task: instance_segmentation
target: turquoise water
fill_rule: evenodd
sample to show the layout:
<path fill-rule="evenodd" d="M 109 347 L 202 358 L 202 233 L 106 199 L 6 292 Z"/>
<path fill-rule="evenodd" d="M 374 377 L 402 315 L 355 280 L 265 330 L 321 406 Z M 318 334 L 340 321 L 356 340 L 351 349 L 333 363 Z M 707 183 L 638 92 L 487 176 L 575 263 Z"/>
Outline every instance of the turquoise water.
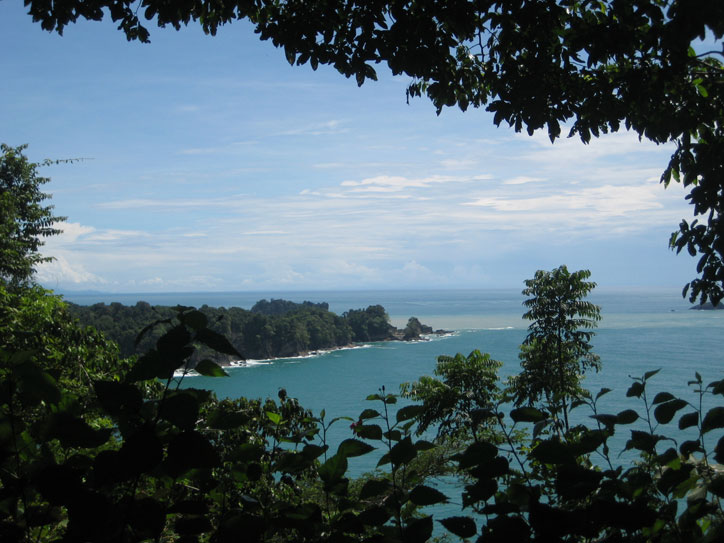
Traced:
<path fill-rule="evenodd" d="M 331 310 L 338 313 L 379 303 L 387 309 L 393 323 L 401 327 L 411 315 L 434 327 L 454 331 L 452 335 L 415 343 L 392 342 L 368 345 L 356 349 L 336 351 L 312 357 L 249 363 L 246 367 L 229 368 L 230 378 L 218 379 L 199 377 L 187 378 L 188 385 L 212 389 L 221 397 L 276 397 L 281 386 L 306 407 L 318 412 L 324 408 L 329 416 L 356 416 L 363 408 L 370 407 L 364 398 L 384 385 L 388 392 L 398 392 L 400 384 L 433 372 L 437 355 L 467 353 L 477 348 L 504 363 L 500 373 L 502 380 L 518 371 L 518 348 L 526 334 L 527 323 L 521 319 L 524 298 L 518 290 L 409 291 L 330 291 L 288 292 L 67 295 L 67 299 L 76 303 L 117 302 L 134 305 L 139 299 L 158 305 L 237 306 L 248 308 L 261 298 L 282 298 L 298 301 L 329 302 Z M 614 390 L 601 400 L 601 410 L 615 413 L 629 407 L 641 407 L 637 401 L 624 397 L 632 376 L 640 376 L 646 371 L 663 368 L 650 384 L 654 390 L 667 390 L 686 399 L 694 399 L 686 384 L 698 370 L 707 382 L 724 377 L 722 342 L 724 338 L 724 311 L 691 311 L 677 289 L 633 289 L 625 291 L 595 291 L 590 299 L 601 306 L 603 319 L 592 342 L 603 363 L 602 372 L 587 375 L 585 383 L 594 392 L 605 386 Z M 349 427 L 339 424 L 332 439 L 342 439 L 351 435 Z"/>
<path fill-rule="evenodd" d="M 526 334 L 527 323 L 521 319 L 523 297 L 518 290 L 461 290 L 457 291 L 407 291 L 301 292 L 83 295 L 65 296 L 71 301 L 85 304 L 115 301 L 130 305 L 142 300 L 161 305 L 184 305 L 237 306 L 249 308 L 261 298 L 282 298 L 298 301 L 329 302 L 331 310 L 338 313 L 379 303 L 387 309 L 394 325 L 402 326 L 411 315 L 434 327 L 454 331 L 451 335 L 415 343 L 393 342 L 370 344 L 355 349 L 334 351 L 313 357 L 257 362 L 229 369 L 230 378 L 187 377 L 184 385 L 212 389 L 220 397 L 276 397 L 280 387 L 318 414 L 324 408 L 328 417 L 345 416 L 356 418 L 362 409 L 376 406 L 364 399 L 384 385 L 388 392 L 398 392 L 400 384 L 433 372 L 437 355 L 467 353 L 477 348 L 504 363 L 499 375 L 503 379 L 519 371 L 518 348 Z M 624 397 L 633 376 L 641 376 L 646 371 L 661 368 L 661 372 L 651 380 L 652 394 L 664 389 L 693 403 L 696 399 L 687 384 L 698 370 L 706 382 L 724 378 L 722 343 L 724 336 L 724 311 L 691 311 L 677 290 L 598 291 L 590 299 L 601 306 L 603 317 L 592 343 L 603 364 L 601 373 L 588 375 L 584 383 L 594 393 L 603 387 L 612 388 L 612 392 L 601 398 L 599 412 L 617 413 L 629 407 L 641 412 L 641 401 Z M 460 514 L 459 491 L 454 481 L 441 480 L 436 484 L 452 499 L 449 504 L 434 509 L 437 518 Z M 353 477 L 374 468 L 376 455 L 352 459 L 350 471 Z M 352 436 L 348 421 L 341 421 L 332 428 L 328 439 L 333 444 Z M 621 427 L 609 443 L 612 451 L 622 451 L 631 427 Z M 586 420 L 590 413 L 579 409 L 571 415 L 579 420 Z M 635 457 L 629 453 L 616 458 L 623 464 Z M 677 418 L 665 433 L 677 432 L 675 425 Z M 678 433 L 678 439 L 692 439 Z M 710 448 L 717 441 L 709 437 Z"/>

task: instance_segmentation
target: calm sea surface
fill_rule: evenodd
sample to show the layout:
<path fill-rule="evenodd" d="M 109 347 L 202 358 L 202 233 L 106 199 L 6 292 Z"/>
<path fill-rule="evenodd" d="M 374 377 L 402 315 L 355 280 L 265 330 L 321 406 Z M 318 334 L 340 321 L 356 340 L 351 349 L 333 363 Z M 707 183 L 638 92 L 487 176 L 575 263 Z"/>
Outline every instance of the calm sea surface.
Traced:
<path fill-rule="evenodd" d="M 384 305 L 395 326 L 403 326 L 411 315 L 418 317 L 423 323 L 453 331 L 452 335 L 414 343 L 394 342 L 371 344 L 355 349 L 335 351 L 313 357 L 249 363 L 246 367 L 229 368 L 230 378 L 187 377 L 188 386 L 213 389 L 220 397 L 276 397 L 280 387 L 316 413 L 325 408 L 328 417 L 347 416 L 355 418 L 363 408 L 377 407 L 364 399 L 384 385 L 388 392 L 398 392 L 400 384 L 433 372 L 437 355 L 467 353 L 477 348 L 504 363 L 500 374 L 503 379 L 519 370 L 518 348 L 526 334 L 527 323 L 521 319 L 523 296 L 517 290 L 290 292 L 66 295 L 66 299 L 81 304 L 119 302 L 131 305 L 142 299 L 154 305 L 233 306 L 249 308 L 261 298 L 281 298 L 297 301 L 328 302 L 332 311 L 338 313 L 375 304 Z M 603 317 L 592 343 L 603 364 L 601 373 L 587 375 L 585 385 L 594 392 L 605 386 L 614 390 L 601 399 L 600 412 L 616 413 L 627 408 L 641 408 L 640 401 L 624 397 L 632 376 L 640 376 L 646 371 L 661 368 L 661 372 L 651 380 L 652 391 L 666 390 L 694 402 L 695 397 L 687 383 L 698 371 L 707 383 L 724 377 L 724 311 L 693 311 L 681 297 L 679 289 L 637 290 L 623 291 L 596 291 L 589 299 L 600 305 Z M 331 436 L 333 442 L 352 436 L 348 422 L 340 421 Z M 615 437 L 621 450 L 630 433 L 623 428 Z M 372 468 L 371 464 L 363 462 L 352 468 L 360 471 Z M 578 415 L 583 420 L 591 413 L 583 412 Z"/>

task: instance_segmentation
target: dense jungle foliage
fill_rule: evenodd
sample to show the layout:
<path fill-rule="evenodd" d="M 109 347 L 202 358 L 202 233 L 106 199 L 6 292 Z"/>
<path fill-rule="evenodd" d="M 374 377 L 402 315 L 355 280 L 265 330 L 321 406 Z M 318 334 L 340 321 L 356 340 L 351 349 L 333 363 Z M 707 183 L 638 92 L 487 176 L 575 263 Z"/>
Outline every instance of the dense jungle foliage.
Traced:
<path fill-rule="evenodd" d="M 278 400 L 218 399 L 209 391 L 180 387 L 184 377 L 175 375 L 202 345 L 233 356 L 240 356 L 224 337 L 208 328 L 209 319 L 197 309 L 179 307 L 152 349 L 137 358 L 121 359 L 117 347 L 93 329 L 72 321 L 62 300 L 37 286 L 11 290 L 3 286 L 0 292 L 0 538 L 4 541 L 44 542 L 49 541 L 129 542 L 140 541 L 358 541 L 423 542 L 433 540 L 434 520 L 453 536 L 481 541 L 646 541 L 715 542 L 724 537 L 724 517 L 720 501 L 724 496 L 724 437 L 710 447 L 724 426 L 724 380 L 706 384 L 698 374 L 692 379 L 693 397 L 688 399 L 650 389 L 655 370 L 635 380 L 625 395 L 641 398 L 641 409 L 601 414 L 596 404 L 607 389 L 591 395 L 581 385 L 565 387 L 567 411 L 588 409 L 591 423 L 566 426 L 556 378 L 545 393 L 516 408 L 513 391 L 497 377 L 498 362 L 479 352 L 439 358 L 436 375 L 405 386 L 405 395 L 419 402 L 397 408 L 397 396 L 381 388 L 354 419 L 309 412 L 281 390 Z M 376 454 L 378 471 L 355 481 L 348 474 L 348 458 Z M 616 432 L 631 433 L 624 449 L 639 452 L 636 463 L 622 462 L 608 443 Z M 444 495 L 435 486 L 435 476 L 445 473 L 459 478 L 462 497 Z M 461 500 L 461 515 L 437 518 L 430 505 Z M 331 444 L 325 438 L 332 424 L 350 424 L 350 438 Z M 223 369 L 207 359 L 197 366 L 199 373 L 224 378 Z M 440 428 L 436 440 L 418 439 L 417 429 Z M 705 411 L 701 404 L 706 397 L 718 398 L 717 406 Z M 550 359 L 549 370 L 558 369 L 558 360 Z M 566 344 L 566 358 L 575 349 Z"/>
<path fill-rule="evenodd" d="M 346 311 L 340 316 L 328 310 L 328 303 L 296 303 L 285 300 L 259 300 L 250 310 L 235 307 L 225 308 L 202 306 L 199 310 L 209 319 L 209 329 L 224 335 L 245 359 L 266 359 L 295 356 L 313 351 L 342 347 L 361 342 L 396 340 L 417 340 L 433 331 L 430 327 L 423 325 L 414 317 L 410 318 L 406 327 L 401 331 L 390 324 L 386 310 L 380 305 Z M 133 306 L 127 306 L 117 303 L 83 306 L 67 303 L 69 313 L 83 324 L 93 326 L 119 345 L 122 356 L 131 356 L 151 349 L 167 326 L 158 326 L 148 330 L 137 343 L 136 339 L 140 332 L 153 323 L 166 324 L 177 313 L 173 307 L 156 306 L 140 301 Z M 234 361 L 233 356 L 216 353 L 209 349 L 203 349 L 199 354 L 219 362 Z"/>
<path fill-rule="evenodd" d="M 487 542 L 716 542 L 724 540 L 724 436 L 724 380 L 705 381 L 698 373 L 691 379 L 692 397 L 682 398 L 652 388 L 657 369 L 634 379 L 625 396 L 640 399 L 640 408 L 601 414 L 597 401 L 610 390 L 585 391 L 579 373 L 596 365 L 587 346 L 590 329 L 575 326 L 576 319 L 596 320 L 575 311 L 550 327 L 538 309 L 555 321 L 556 312 L 547 295 L 529 297 L 530 333 L 521 351 L 522 378 L 502 384 L 495 374 L 499 363 L 479 352 L 440 359 L 435 377 L 422 378 L 403 390 L 416 403 L 397 409 L 397 397 L 381 388 L 354 420 L 311 413 L 283 393 L 277 400 L 219 400 L 207 391 L 180 387 L 183 377 L 173 377 L 203 346 L 237 358 L 240 354 L 199 310 L 177 307 L 154 344 L 138 358 L 121 359 L 116 346 L 96 331 L 73 322 L 63 301 L 34 285 L 29 276 L 38 258 L 39 235 L 55 221 L 36 188 L 41 180 L 19 150 L 3 147 L 4 172 L 18 171 L 21 179 L 1 175 L 3 236 L 0 288 L 0 540 L 28 542 L 242 541 L 423 542 L 432 539 L 434 520 L 457 538 Z M 677 147 L 661 179 L 685 184 L 697 219 L 680 223 L 670 247 L 698 256 L 697 277 L 687 286 L 693 298 L 720 300 L 724 295 L 723 192 L 724 101 L 721 39 L 724 34 L 724 3 L 666 0 L 590 1 L 286 1 L 203 2 L 26 0 L 32 15 L 47 30 L 59 31 L 79 18 L 113 18 L 129 39 L 149 40 L 144 21 L 177 27 L 195 20 L 209 33 L 236 19 L 250 19 L 260 36 L 283 48 L 290 63 L 329 64 L 360 83 L 376 77 L 375 66 L 382 63 L 412 79 L 407 96 L 427 95 L 436 106 L 483 106 L 517 130 L 547 129 L 553 141 L 566 125 L 583 140 L 626 127 L 657 143 L 673 142 Z M 461 515 L 435 519 L 425 507 L 454 500 L 433 487 L 430 476 L 451 469 L 462 485 Z M 378 472 L 360 481 L 349 480 L 348 458 L 379 453 Z M 330 425 L 351 423 L 351 437 L 334 446 L 325 440 Z M 635 462 L 622 462 L 610 439 L 618 432 L 629 436 L 623 449 L 638 453 Z M 209 360 L 195 366 L 203 374 L 223 378 L 223 369 Z M 443 429 L 434 442 L 417 438 L 418 425 Z M 565 273 L 560 269 L 536 274 L 538 287 Z M 712 51 L 696 51 L 697 41 L 711 39 Z M 591 416 L 579 416 L 573 424 L 569 414 L 583 410 Z M 543 384 L 528 377 L 546 375 Z"/>
<path fill-rule="evenodd" d="M 596 404 L 607 388 L 592 396 L 581 384 L 583 372 L 598 365 L 589 344 L 600 309 L 583 299 L 594 286 L 587 271 L 570 272 L 564 267 L 538 273 L 526 282 L 529 334 L 521 348 L 522 373 L 503 384 L 496 374 L 501 363 L 480 352 L 439 358 L 435 375 L 402 386 L 403 396 L 415 402 L 397 409 L 397 396 L 382 388 L 366 398 L 373 403 L 354 418 L 311 413 L 280 389 L 277 400 L 217 399 L 211 391 L 181 386 L 191 362 L 202 375 L 224 378 L 224 369 L 203 355 L 208 349 L 239 359 L 242 355 L 214 326 L 219 316 L 186 307 L 166 308 L 140 335 L 161 330 L 144 353 L 126 359 L 102 333 L 73 319 L 64 301 L 21 275 L 0 279 L 0 540 L 30 543 L 63 542 L 133 543 L 142 541 L 255 542 L 300 541 L 422 543 L 434 539 L 434 519 L 451 535 L 481 541 L 608 541 L 715 542 L 724 538 L 724 472 L 724 436 L 712 447 L 704 439 L 717 438 L 724 426 L 724 381 L 705 382 L 696 374 L 692 401 L 662 391 L 652 396 L 649 383 L 656 370 L 635 379 L 626 396 L 642 398 L 642 409 L 600 414 Z M 0 184 L 4 204 L 22 201 L 27 190 L 35 199 L 4 217 L 11 221 L 25 216 L 28 229 L 57 220 L 38 195 L 34 166 L 20 152 L 4 153 L 4 162 L 23 161 L 24 182 Z M 434 505 L 457 499 L 434 488 L 436 475 L 456 476 L 462 489 L 462 514 L 433 519 Z M 258 305 L 276 318 L 329 312 L 325 307 L 274 301 Z M 382 307 L 345 313 L 350 329 L 367 322 L 366 333 L 388 325 Z M 625 450 L 638 451 L 638 461 L 622 463 L 608 444 L 614 434 L 632 424 Z M 348 459 L 375 453 L 378 470 L 354 481 L 348 474 Z M 31 270 L 40 244 L 16 244 L 15 261 L 27 258 Z M 351 437 L 331 444 L 326 437 L 332 424 L 349 424 Z M 570 423 L 571 411 L 588 408 L 592 424 Z M 715 396 L 719 404 L 705 411 L 703 399 Z M 438 430 L 433 440 L 420 439 L 423 430 Z M 149 304 L 138 304 L 133 310 L 151 312 Z M 258 311 L 251 318 L 272 318 Z M 680 411 L 675 429 L 669 426 Z M 422 326 L 412 318 L 409 327 Z"/>

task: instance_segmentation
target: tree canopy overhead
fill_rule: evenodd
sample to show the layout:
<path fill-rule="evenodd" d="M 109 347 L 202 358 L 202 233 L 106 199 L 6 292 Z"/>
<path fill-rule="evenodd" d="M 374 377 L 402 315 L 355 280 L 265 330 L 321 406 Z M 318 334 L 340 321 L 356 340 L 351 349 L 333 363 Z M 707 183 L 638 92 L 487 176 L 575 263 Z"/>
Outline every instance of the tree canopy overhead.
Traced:
<path fill-rule="evenodd" d="M 690 283 L 693 298 L 720 300 L 724 295 L 724 225 L 721 217 L 724 206 L 724 92 L 724 2 L 708 0 L 518 0 L 514 1 L 486 0 L 316 0 L 203 0 L 180 2 L 161 0 L 24 0 L 32 17 L 47 30 L 62 33 L 67 25 L 83 18 L 97 21 L 109 15 L 130 40 L 150 41 L 150 25 L 175 27 L 197 22 L 210 35 L 222 25 L 248 18 L 261 38 L 283 48 L 291 64 L 330 65 L 347 77 L 355 77 L 358 84 L 377 77 L 378 66 L 386 64 L 392 73 L 410 76 L 407 97 L 426 95 L 440 111 L 444 106 L 483 107 L 494 114 L 495 124 L 507 123 L 517 131 L 545 129 L 553 141 L 564 132 L 587 142 L 601 134 L 627 128 L 657 143 L 676 142 L 677 148 L 661 179 L 667 185 L 673 178 L 692 188 L 688 196 L 698 220 L 683 222 L 671 240 L 671 247 L 699 256 L 698 278 Z"/>

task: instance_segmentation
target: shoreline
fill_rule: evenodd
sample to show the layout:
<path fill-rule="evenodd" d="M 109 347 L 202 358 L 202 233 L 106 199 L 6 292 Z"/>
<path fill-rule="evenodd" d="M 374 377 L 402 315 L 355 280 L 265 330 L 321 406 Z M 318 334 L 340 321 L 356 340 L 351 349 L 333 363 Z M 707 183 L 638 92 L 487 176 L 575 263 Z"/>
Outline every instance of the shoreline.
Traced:
<path fill-rule="evenodd" d="M 242 367 L 251 363 L 264 363 L 279 360 L 286 360 L 312 358 L 325 355 L 335 351 L 359 349 L 372 347 L 376 343 L 398 342 L 411 343 L 430 341 L 432 337 L 445 337 L 455 335 L 458 331 L 439 330 L 433 331 L 435 332 L 420 335 L 418 338 L 406 340 L 398 337 L 374 341 L 356 343 L 303 352 L 288 356 L 283 356 L 266 358 L 231 361 L 218 362 L 221 367 Z"/>
<path fill-rule="evenodd" d="M 241 368 L 259 365 L 266 365 L 281 360 L 299 360 L 320 357 L 337 351 L 362 349 L 371 348 L 375 344 L 392 342 L 415 343 L 431 341 L 435 338 L 453 337 L 459 333 L 459 331 L 437 330 L 432 333 L 422 335 L 416 339 L 407 340 L 395 338 L 371 342 L 354 343 L 342 346 L 333 347 L 305 352 L 290 356 L 255 359 L 223 361 L 217 361 L 218 365 L 224 369 L 231 368 Z M 202 375 L 195 372 L 193 367 L 186 371 L 178 371 L 174 372 L 174 377 L 197 377 Z"/>

